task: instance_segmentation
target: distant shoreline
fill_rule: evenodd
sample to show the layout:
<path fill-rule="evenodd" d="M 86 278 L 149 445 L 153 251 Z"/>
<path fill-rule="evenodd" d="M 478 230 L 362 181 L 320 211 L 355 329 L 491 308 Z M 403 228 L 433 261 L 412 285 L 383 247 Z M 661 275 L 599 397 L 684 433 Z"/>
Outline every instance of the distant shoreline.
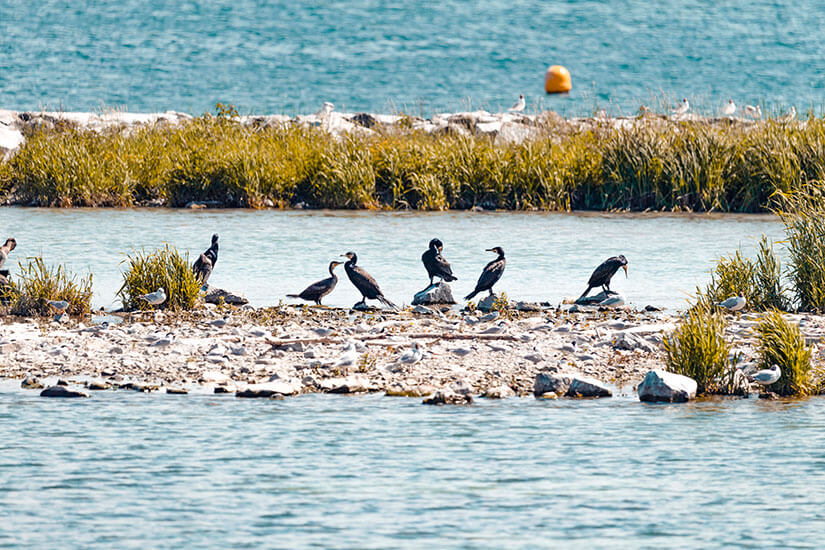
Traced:
<path fill-rule="evenodd" d="M 773 192 L 794 190 L 825 173 L 825 158 L 815 152 L 825 145 L 825 122 L 821 119 L 754 120 L 731 117 L 670 116 L 648 113 L 634 117 L 563 118 L 551 111 L 535 114 L 473 112 L 440 114 L 428 119 L 403 115 L 334 112 L 302 116 L 240 116 L 226 105 L 219 115 L 196 117 L 172 111 L 152 114 L 28 112 L 0 111 L 0 205 L 70 207 L 271 208 L 286 209 L 602 211 L 631 212 L 770 212 Z"/>

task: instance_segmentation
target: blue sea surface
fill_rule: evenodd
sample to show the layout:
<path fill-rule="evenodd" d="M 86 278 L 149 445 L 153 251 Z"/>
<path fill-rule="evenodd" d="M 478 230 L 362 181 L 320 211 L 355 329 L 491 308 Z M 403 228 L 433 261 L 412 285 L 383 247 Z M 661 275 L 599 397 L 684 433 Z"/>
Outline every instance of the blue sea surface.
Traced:
<path fill-rule="evenodd" d="M 636 111 L 642 102 L 660 110 L 685 95 L 699 112 L 713 113 L 731 96 L 738 104 L 761 103 L 764 111 L 777 112 L 793 104 L 803 114 L 809 107 L 821 112 L 825 80 L 825 11 L 817 0 L 759 0 L 752 2 L 673 1 L 647 2 L 500 0 L 385 3 L 369 0 L 323 2 L 232 0 L 162 0 L 74 1 L 6 0 L 0 3 L 0 108 L 88 110 L 117 107 L 135 111 L 181 110 L 197 114 L 213 110 L 216 102 L 234 103 L 242 113 L 305 113 L 317 110 L 322 101 L 333 101 L 339 110 L 400 111 L 417 114 L 472 108 L 504 110 L 523 92 L 529 109 L 551 108 L 574 116 L 603 107 L 614 113 Z M 552 64 L 564 64 L 573 75 L 574 89 L 570 95 L 548 97 L 543 94 L 543 72 Z"/>
<path fill-rule="evenodd" d="M 149 395 L 132 392 L 97 392 L 87 401 L 44 399 L 11 383 L 0 383 L 0 548 L 524 548 L 821 548 L 825 517 L 825 399 L 789 403 L 747 399 L 676 405 L 644 405 L 631 396 L 595 401 L 553 401 L 518 398 L 501 401 L 481 400 L 468 408 L 423 406 L 418 399 L 361 396 L 308 395 L 279 401 L 238 399 L 227 395 Z"/>

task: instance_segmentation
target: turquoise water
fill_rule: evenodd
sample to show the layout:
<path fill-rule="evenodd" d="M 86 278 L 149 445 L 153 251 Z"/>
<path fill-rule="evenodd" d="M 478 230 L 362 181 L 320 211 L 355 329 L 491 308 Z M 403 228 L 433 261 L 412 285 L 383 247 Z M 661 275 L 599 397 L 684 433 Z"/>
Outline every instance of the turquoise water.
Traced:
<path fill-rule="evenodd" d="M 641 404 L 631 397 L 596 401 L 556 402 L 516 399 L 499 402 L 481 401 L 469 408 L 426 407 L 418 399 L 316 395 L 271 402 L 209 395 L 172 396 L 103 391 L 82 402 L 43 399 L 5 383 L 0 385 L 0 547 L 47 548 L 423 548 L 820 548 L 825 510 L 825 399 L 788 404 L 753 399 L 670 406 Z"/>
<path fill-rule="evenodd" d="M 322 3 L 242 0 L 122 0 L 115 2 L 5 0 L 0 6 L 0 107 L 15 109 L 56 108 L 83 110 L 122 105 L 132 111 L 177 109 L 197 113 L 212 110 L 218 101 L 235 103 L 243 113 L 305 113 L 317 110 L 322 101 L 333 101 L 340 109 L 386 111 L 401 109 L 413 114 L 468 108 L 507 109 L 522 91 L 531 107 L 540 105 L 572 114 L 590 112 L 597 106 L 634 113 L 641 102 L 657 104 L 650 97 L 663 93 L 672 101 L 685 95 L 704 110 L 716 109 L 731 96 L 739 104 L 763 102 L 765 107 L 794 104 L 802 113 L 812 105 L 821 109 L 825 82 L 825 12 L 815 0 L 758 0 L 750 3 L 701 1 L 613 2 L 586 0 L 560 2 L 495 0 L 385 3 L 366 0 Z M 574 92 L 566 97 L 544 98 L 543 73 L 550 64 L 565 64 L 574 76 Z"/>
<path fill-rule="evenodd" d="M 95 306 L 116 306 L 115 295 L 121 284 L 124 256 L 134 250 L 159 248 L 166 242 L 188 253 L 191 260 L 208 247 L 213 232 L 220 234 L 220 257 L 209 283 L 245 293 L 255 306 L 275 305 L 289 293 L 298 293 L 309 284 L 327 276 L 327 264 L 349 250 L 357 252 L 360 265 L 375 277 L 387 297 L 399 304 L 407 303 L 430 282 L 420 259 L 431 238 L 438 237 L 444 242 L 444 253 L 459 280 L 451 285 L 457 299 L 471 292 L 484 265 L 495 256 L 484 250 L 499 245 L 506 251 L 507 268 L 495 291 L 506 293 L 511 300 L 548 301 L 554 304 L 581 295 L 594 268 L 608 257 L 624 253 L 629 263 L 627 279 L 621 271 L 612 281 L 612 288 L 623 294 L 633 307 L 652 305 L 683 309 L 698 285 L 706 285 L 715 260 L 740 248 L 746 256 L 753 256 L 762 233 L 775 241 L 783 239 L 782 226 L 776 217 L 761 215 L 661 215 L 528 213 L 520 212 L 406 212 L 227 210 L 0 208 L 0 238 L 15 236 L 18 244 L 7 265 L 15 274 L 17 261 L 40 254 L 48 264 L 65 264 L 74 274 L 94 273 Z M 333 306 L 350 307 L 361 298 L 339 267 L 340 284 L 323 302 Z"/>

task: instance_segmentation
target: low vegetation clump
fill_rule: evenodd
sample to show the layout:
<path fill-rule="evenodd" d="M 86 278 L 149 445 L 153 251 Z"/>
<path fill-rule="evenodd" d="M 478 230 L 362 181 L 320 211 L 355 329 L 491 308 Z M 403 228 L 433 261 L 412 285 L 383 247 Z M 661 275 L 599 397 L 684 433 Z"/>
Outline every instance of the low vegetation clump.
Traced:
<path fill-rule="evenodd" d="M 151 252 L 139 251 L 126 258 L 127 269 L 123 276 L 124 282 L 118 293 L 126 310 L 150 309 L 154 308 L 139 296 L 155 292 L 162 287 L 168 297 L 164 303 L 154 307 L 175 310 L 190 310 L 196 306 L 201 286 L 192 271 L 188 256 L 182 254 L 173 247 L 166 245 L 165 247 Z"/>
<path fill-rule="evenodd" d="M 825 120 L 812 118 L 795 124 L 767 120 L 754 124 L 664 120 L 644 116 L 627 126 L 572 122 L 547 114 L 529 125 L 530 137 L 520 142 L 476 132 L 472 121 L 458 130 L 429 133 L 414 129 L 414 121 L 334 137 L 322 128 L 241 119 L 232 105 L 219 105 L 216 116 L 208 114 L 178 126 L 158 125 L 96 131 L 67 124 L 30 131 L 24 146 L 8 161 L 0 164 L 0 198 L 14 203 L 47 206 L 123 206 L 147 204 L 181 207 L 194 200 L 229 207 L 301 206 L 344 209 L 376 208 L 429 210 L 482 208 L 562 210 L 649 210 L 767 212 L 773 195 L 800 189 L 806 182 L 825 179 Z"/>
<path fill-rule="evenodd" d="M 782 281 L 780 261 L 773 249 L 773 245 L 764 235 L 760 242 L 756 259 L 752 260 L 743 256 L 738 250 L 732 255 L 718 260 L 711 274 L 711 280 L 703 293 L 709 303 L 719 303 L 730 297 L 741 295 L 746 297 L 748 309 L 759 310 L 776 309 L 785 310 L 790 306 Z"/>
<path fill-rule="evenodd" d="M 810 347 L 806 345 L 798 324 L 792 323 L 785 319 L 779 311 L 771 311 L 764 315 L 757 326 L 757 332 L 759 340 L 759 364 L 761 369 L 767 369 L 776 364 L 781 370 L 781 377 L 777 382 L 768 387 L 769 390 L 784 396 L 804 396 L 812 393 L 814 386 L 811 363 L 812 351 Z"/>
<path fill-rule="evenodd" d="M 8 313 L 20 316 L 42 316 L 53 315 L 58 312 L 48 301 L 65 301 L 69 304 L 65 311 L 70 315 L 82 316 L 89 313 L 93 294 L 92 287 L 92 275 L 79 279 L 63 266 L 47 266 L 40 257 L 27 258 L 25 265 L 21 261 L 19 275 L 2 288 L 3 298 Z"/>
<path fill-rule="evenodd" d="M 787 247 L 790 258 L 789 276 L 795 292 L 799 308 L 804 311 L 825 312 L 825 198 L 822 186 L 811 184 L 793 193 L 779 194 L 777 198 L 778 206 L 774 209 L 780 216 L 785 226 Z"/>
<path fill-rule="evenodd" d="M 697 382 L 697 390 L 699 394 L 726 393 L 727 381 L 730 371 L 728 359 L 730 348 L 724 337 L 725 327 L 725 320 L 722 314 L 707 306 L 703 307 L 699 306 L 688 311 L 682 324 L 674 331 L 664 338 L 666 368 L 672 372 L 692 378 Z"/>

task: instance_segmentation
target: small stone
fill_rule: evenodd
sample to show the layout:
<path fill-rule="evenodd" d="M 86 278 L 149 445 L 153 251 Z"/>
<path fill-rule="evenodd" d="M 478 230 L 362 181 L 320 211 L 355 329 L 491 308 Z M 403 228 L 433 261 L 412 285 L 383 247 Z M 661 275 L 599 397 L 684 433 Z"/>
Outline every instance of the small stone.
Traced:
<path fill-rule="evenodd" d="M 456 302 L 452 294 L 450 286 L 444 282 L 439 282 L 422 291 L 415 294 L 412 303 L 413 306 L 424 305 L 447 304 L 455 304 Z"/>
<path fill-rule="evenodd" d="M 188 394 L 188 390 L 184 388 L 176 387 L 167 387 L 166 389 L 166 393 L 168 394 L 181 395 Z"/>
<path fill-rule="evenodd" d="M 69 398 L 75 398 L 90 397 L 90 394 L 79 390 L 70 389 L 64 386 L 50 386 L 42 391 L 39 396 L 44 397 Z"/>
<path fill-rule="evenodd" d="M 41 389 L 44 387 L 42 383 L 39 378 L 31 376 L 25 378 L 21 383 L 21 388 L 26 389 Z"/>
<path fill-rule="evenodd" d="M 541 311 L 541 307 L 539 304 L 528 302 L 518 301 L 515 308 L 519 311 L 532 312 L 536 312 Z"/>
<path fill-rule="evenodd" d="M 216 394 L 224 394 L 235 393 L 236 389 L 234 385 L 219 385 L 214 388 L 213 392 Z"/>
<path fill-rule="evenodd" d="M 98 380 L 91 380 L 87 385 L 88 390 L 98 391 L 109 390 L 112 386 L 108 383 L 104 381 Z"/>
<path fill-rule="evenodd" d="M 595 397 L 599 398 L 612 396 L 612 391 L 599 381 L 595 379 L 576 375 L 571 383 L 566 394 L 567 397 Z"/>
<path fill-rule="evenodd" d="M 68 382 L 62 379 L 58 379 L 56 383 L 56 385 L 60 386 L 64 386 L 66 387 L 69 385 Z"/>
<path fill-rule="evenodd" d="M 472 404 L 473 400 L 472 396 L 468 394 L 464 395 L 453 392 L 449 390 L 438 390 L 430 397 L 423 400 L 422 404 L 433 405 L 467 405 Z"/>
<path fill-rule="evenodd" d="M 243 305 L 248 304 L 248 300 L 244 294 L 231 292 L 223 289 L 208 286 L 204 299 L 207 303 L 216 304 L 224 303 L 230 305 Z"/>
<path fill-rule="evenodd" d="M 515 396 L 515 391 L 509 386 L 505 384 L 495 387 L 489 388 L 484 392 L 484 397 L 492 399 L 503 399 Z"/>
<path fill-rule="evenodd" d="M 495 303 L 498 299 L 498 295 L 492 294 L 494 295 L 489 295 L 480 300 L 476 307 L 480 311 L 486 313 L 491 311 Z"/>

